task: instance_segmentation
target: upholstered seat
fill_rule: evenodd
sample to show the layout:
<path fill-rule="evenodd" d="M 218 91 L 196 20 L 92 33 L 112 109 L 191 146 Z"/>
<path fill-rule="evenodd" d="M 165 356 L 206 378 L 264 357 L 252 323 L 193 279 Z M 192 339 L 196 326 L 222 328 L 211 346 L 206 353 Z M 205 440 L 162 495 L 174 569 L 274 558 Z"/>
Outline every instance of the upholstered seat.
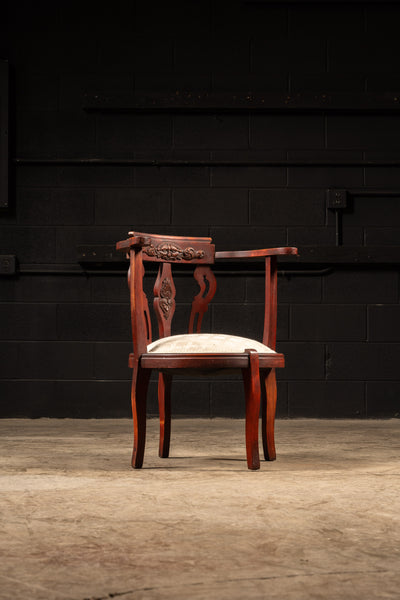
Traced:
<path fill-rule="evenodd" d="M 151 343 L 147 348 L 147 353 L 190 353 L 188 354 L 197 353 L 240 353 L 244 352 L 248 349 L 253 349 L 262 354 L 276 353 L 269 347 L 259 342 L 246 338 L 237 336 L 222 334 L 188 334 L 176 335 L 162 338 Z"/>

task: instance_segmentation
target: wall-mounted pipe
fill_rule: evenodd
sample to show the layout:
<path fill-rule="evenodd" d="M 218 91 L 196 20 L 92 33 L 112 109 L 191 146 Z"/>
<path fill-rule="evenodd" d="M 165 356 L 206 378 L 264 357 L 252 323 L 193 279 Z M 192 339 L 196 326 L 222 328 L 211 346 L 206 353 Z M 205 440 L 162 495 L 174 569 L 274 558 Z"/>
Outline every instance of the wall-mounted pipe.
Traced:
<path fill-rule="evenodd" d="M 100 158 L 20 158 L 13 159 L 13 163 L 17 166 L 33 166 L 37 165 L 60 166 L 140 166 L 167 167 L 322 167 L 381 167 L 396 168 L 400 167 L 400 160 L 389 160 L 385 161 L 375 160 L 343 160 L 339 161 L 325 160 L 278 159 L 276 160 L 236 160 L 200 159 L 183 160 L 177 159 L 144 159 L 128 158 L 124 159 Z"/>

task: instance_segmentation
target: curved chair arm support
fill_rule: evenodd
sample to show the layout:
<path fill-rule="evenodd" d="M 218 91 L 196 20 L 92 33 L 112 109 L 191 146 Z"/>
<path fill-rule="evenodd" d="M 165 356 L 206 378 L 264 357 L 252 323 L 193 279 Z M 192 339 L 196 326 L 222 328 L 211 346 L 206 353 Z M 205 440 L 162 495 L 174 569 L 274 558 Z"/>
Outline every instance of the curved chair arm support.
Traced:
<path fill-rule="evenodd" d="M 218 251 L 214 254 L 216 259 L 234 259 L 247 258 L 262 257 L 282 255 L 297 255 L 299 250 L 295 247 L 281 247 L 279 248 L 259 249 L 253 250 L 231 251 Z"/>
<path fill-rule="evenodd" d="M 235 251 L 223 251 L 215 253 L 215 259 L 248 259 L 261 257 L 265 257 L 265 295 L 264 316 L 263 343 L 275 351 L 276 345 L 277 307 L 277 256 L 282 255 L 297 255 L 299 250 L 295 247 L 281 247 L 275 248 Z"/>

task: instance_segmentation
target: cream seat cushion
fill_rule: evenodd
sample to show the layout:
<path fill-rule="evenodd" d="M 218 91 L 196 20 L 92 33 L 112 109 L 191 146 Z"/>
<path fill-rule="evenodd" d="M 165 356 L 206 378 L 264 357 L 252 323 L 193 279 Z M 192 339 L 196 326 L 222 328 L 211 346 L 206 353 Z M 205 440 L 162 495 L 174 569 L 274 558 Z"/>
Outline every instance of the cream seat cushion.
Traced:
<path fill-rule="evenodd" d="M 160 339 L 148 345 L 147 350 L 148 353 L 242 353 L 247 349 L 253 349 L 262 354 L 275 352 L 267 346 L 259 342 L 246 338 L 231 335 L 219 334 L 187 334 L 171 336 Z"/>

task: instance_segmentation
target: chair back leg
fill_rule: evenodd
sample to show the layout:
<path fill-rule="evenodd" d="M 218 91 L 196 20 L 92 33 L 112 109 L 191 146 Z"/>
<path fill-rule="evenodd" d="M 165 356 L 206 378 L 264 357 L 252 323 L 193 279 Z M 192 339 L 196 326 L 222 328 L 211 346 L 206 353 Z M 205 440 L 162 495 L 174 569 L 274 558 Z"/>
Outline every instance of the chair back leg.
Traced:
<path fill-rule="evenodd" d="M 142 369 L 137 363 L 133 369 L 131 395 L 134 432 L 134 439 L 132 459 L 132 467 L 137 468 L 142 468 L 145 447 L 146 433 L 146 398 L 151 369 Z"/>
<path fill-rule="evenodd" d="M 250 349 L 246 350 L 249 355 L 249 367 L 242 370 L 245 393 L 246 409 L 246 444 L 247 464 L 249 469 L 256 470 L 260 468 L 258 434 L 261 390 L 260 383 L 259 358 L 257 351 Z"/>
<path fill-rule="evenodd" d="M 264 456 L 265 460 L 272 461 L 276 459 L 276 454 L 274 436 L 274 429 L 276 408 L 277 396 L 277 389 L 275 369 L 270 369 L 262 373 L 261 377 L 262 381 L 262 435 Z"/>
<path fill-rule="evenodd" d="M 171 425 L 171 391 L 172 375 L 165 373 L 159 373 L 158 386 L 158 397 L 159 411 L 160 429 L 159 452 L 159 457 L 166 458 L 169 456 Z"/>

